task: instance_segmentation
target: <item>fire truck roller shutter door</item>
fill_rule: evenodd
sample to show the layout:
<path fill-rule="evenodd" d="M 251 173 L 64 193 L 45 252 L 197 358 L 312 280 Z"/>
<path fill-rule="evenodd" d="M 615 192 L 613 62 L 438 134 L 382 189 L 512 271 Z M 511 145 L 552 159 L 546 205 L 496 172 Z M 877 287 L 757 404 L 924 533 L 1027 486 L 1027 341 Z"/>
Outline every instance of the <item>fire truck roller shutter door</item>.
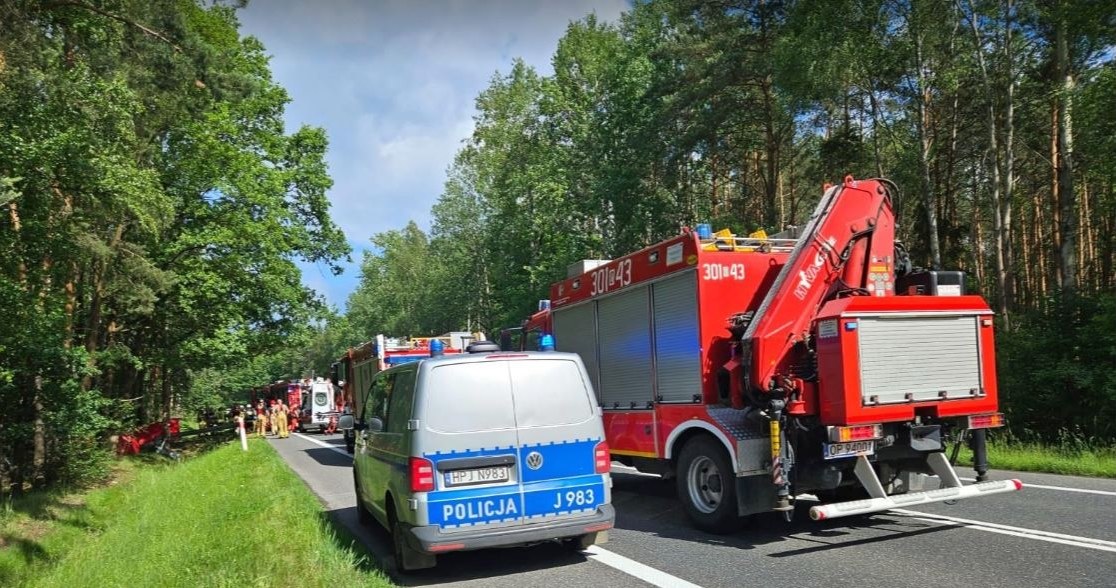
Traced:
<path fill-rule="evenodd" d="M 653 398 L 653 371 L 649 368 L 652 355 L 649 287 L 644 285 L 598 300 L 598 309 L 600 391 L 603 408 L 645 409 Z"/>
<path fill-rule="evenodd" d="M 865 404 L 873 404 L 869 399 L 881 404 L 940 400 L 942 391 L 950 398 L 970 398 L 971 392 L 982 388 L 979 340 L 979 316 L 891 316 L 859 317 L 858 337 L 863 400 Z"/>
<path fill-rule="evenodd" d="M 699 399 L 702 392 L 701 355 L 698 320 L 696 281 L 695 271 L 689 270 L 652 285 L 653 294 L 655 349 L 656 392 L 661 402 L 693 402 L 696 394 Z"/>
<path fill-rule="evenodd" d="M 596 302 L 591 301 L 571 307 L 556 310 L 553 315 L 553 334 L 558 351 L 578 353 L 588 373 L 599 402 L 600 400 L 600 381 L 598 369 L 597 340 L 595 308 Z"/>

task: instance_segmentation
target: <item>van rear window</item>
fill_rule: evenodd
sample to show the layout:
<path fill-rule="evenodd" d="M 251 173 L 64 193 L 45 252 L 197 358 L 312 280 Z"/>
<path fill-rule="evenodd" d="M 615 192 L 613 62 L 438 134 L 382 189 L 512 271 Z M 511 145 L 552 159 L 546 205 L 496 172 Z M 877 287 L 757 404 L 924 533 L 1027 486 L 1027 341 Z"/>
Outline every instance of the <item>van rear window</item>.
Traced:
<path fill-rule="evenodd" d="M 434 367 L 423 385 L 426 397 L 425 406 L 426 426 L 435 431 L 448 433 L 471 432 L 516 428 L 507 365 L 506 361 L 452 364 Z"/>
<path fill-rule="evenodd" d="M 505 360 L 444 365 L 435 367 L 424 385 L 426 394 L 425 415 L 427 427 L 437 432 L 458 433 L 529 427 L 564 425 L 584 422 L 595 416 L 590 396 L 576 362 L 555 360 L 535 361 Z"/>
<path fill-rule="evenodd" d="M 517 424 L 521 427 L 535 427 L 581 423 L 594 417 L 594 409 L 580 370 L 574 361 L 547 360 L 543 361 L 508 361 L 513 388 Z"/>

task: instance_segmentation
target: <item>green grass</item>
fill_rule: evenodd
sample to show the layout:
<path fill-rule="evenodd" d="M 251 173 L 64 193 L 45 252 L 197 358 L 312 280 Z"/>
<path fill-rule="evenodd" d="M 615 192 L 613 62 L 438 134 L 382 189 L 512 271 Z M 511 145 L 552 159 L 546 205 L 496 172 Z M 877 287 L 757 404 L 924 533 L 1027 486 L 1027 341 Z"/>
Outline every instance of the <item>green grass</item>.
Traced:
<path fill-rule="evenodd" d="M 0 585 L 37 587 L 120 586 L 391 586 L 385 576 L 372 566 L 363 549 L 335 533 L 317 500 L 265 441 L 252 439 L 249 452 L 243 453 L 235 442 L 176 465 L 131 467 L 130 480 L 80 495 L 45 495 L 24 499 L 8 508 L 0 524 L 6 546 L 0 549 Z M 12 569 L 5 577 L 5 565 Z"/>
<path fill-rule="evenodd" d="M 1116 447 L 1108 448 L 1084 448 L 1078 449 L 1015 441 L 1009 442 L 1000 441 L 988 443 L 988 460 L 992 468 L 1010 470 L 1096 477 L 1116 478 Z M 972 453 L 965 446 L 959 455 L 959 463 L 972 466 Z"/>
<path fill-rule="evenodd" d="M 0 586 L 25 586 L 28 579 L 43 573 L 62 559 L 70 548 L 103 528 L 106 520 L 123 504 L 122 489 L 130 479 L 134 478 L 139 461 L 122 461 L 115 468 L 112 482 L 103 489 L 85 494 L 57 490 L 33 493 L 19 498 L 0 497 Z"/>

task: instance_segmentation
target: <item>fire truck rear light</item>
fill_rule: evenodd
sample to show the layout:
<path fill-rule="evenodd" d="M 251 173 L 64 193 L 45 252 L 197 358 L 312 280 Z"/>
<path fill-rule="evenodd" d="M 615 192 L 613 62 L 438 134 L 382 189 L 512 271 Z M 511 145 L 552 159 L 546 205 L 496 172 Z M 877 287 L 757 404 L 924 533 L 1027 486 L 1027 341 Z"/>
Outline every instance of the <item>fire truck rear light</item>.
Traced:
<path fill-rule="evenodd" d="M 595 446 L 594 453 L 594 458 L 595 472 L 599 474 L 604 474 L 610 472 L 611 461 L 609 447 L 606 441 L 601 441 Z"/>
<path fill-rule="evenodd" d="M 411 457 L 409 460 L 409 468 L 410 488 L 412 492 L 427 492 L 435 490 L 434 475 L 434 467 L 432 462 L 428 459 L 417 457 Z"/>
<path fill-rule="evenodd" d="M 1003 413 L 992 413 L 994 414 L 976 415 L 970 415 L 968 418 L 968 429 L 980 429 L 1001 427 L 1005 425 Z"/>
<path fill-rule="evenodd" d="M 981 325 L 985 327 L 991 327 L 993 323 L 992 319 L 988 318 L 985 318 L 981 320 Z"/>
<path fill-rule="evenodd" d="M 883 429 L 882 424 L 875 424 L 871 425 L 843 426 L 833 426 L 827 427 L 829 440 L 834 443 L 878 439 L 883 438 Z"/>

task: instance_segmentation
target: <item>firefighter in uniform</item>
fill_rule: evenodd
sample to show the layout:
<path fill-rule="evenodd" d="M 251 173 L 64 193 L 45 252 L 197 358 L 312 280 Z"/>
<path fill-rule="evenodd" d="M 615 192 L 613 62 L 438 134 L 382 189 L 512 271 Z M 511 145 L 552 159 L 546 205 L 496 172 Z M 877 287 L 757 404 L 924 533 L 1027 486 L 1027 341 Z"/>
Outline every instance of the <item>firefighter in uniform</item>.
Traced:
<path fill-rule="evenodd" d="M 274 398 L 272 401 L 268 403 L 268 435 L 279 435 L 279 417 L 276 416 L 276 403 Z"/>
<path fill-rule="evenodd" d="M 297 410 L 291 406 L 287 406 L 287 428 L 288 434 L 293 431 L 297 431 L 298 427 L 299 415 Z"/>
<path fill-rule="evenodd" d="M 289 412 L 285 403 L 280 399 L 277 405 L 276 413 L 278 424 L 278 436 L 281 438 L 285 438 L 289 437 L 288 424 L 288 419 L 287 419 Z"/>
<path fill-rule="evenodd" d="M 265 437 L 267 428 L 267 413 L 265 409 L 264 400 L 259 400 L 255 409 L 256 413 L 255 426 L 255 433 L 257 437 Z"/>

